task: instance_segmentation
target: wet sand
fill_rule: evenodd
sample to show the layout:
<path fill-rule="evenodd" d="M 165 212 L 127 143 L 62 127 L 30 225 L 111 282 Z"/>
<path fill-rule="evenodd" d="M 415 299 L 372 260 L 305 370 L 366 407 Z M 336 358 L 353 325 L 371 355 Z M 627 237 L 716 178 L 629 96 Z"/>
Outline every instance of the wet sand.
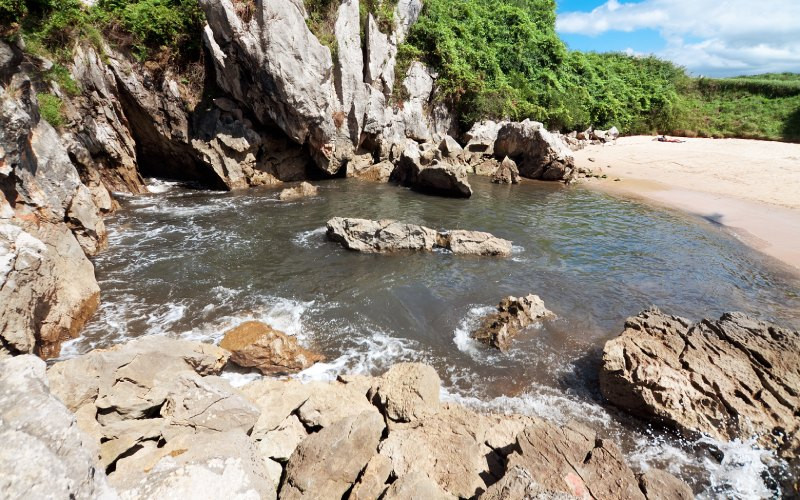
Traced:
<path fill-rule="evenodd" d="M 783 263 L 795 273 L 800 275 L 800 144 L 734 139 L 685 139 L 686 143 L 662 143 L 649 136 L 620 138 L 615 145 L 591 146 L 576 153 L 576 165 L 607 175 L 607 179 L 591 179 L 585 186 L 613 194 L 637 198 L 691 213 L 730 230 L 746 244 Z"/>

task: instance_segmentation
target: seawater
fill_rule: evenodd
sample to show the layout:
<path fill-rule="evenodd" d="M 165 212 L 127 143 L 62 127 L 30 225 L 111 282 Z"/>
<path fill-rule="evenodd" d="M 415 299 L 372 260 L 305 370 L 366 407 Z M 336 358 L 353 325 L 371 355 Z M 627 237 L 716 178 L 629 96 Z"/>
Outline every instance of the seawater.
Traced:
<path fill-rule="evenodd" d="M 516 186 L 499 186 L 474 178 L 475 195 L 469 201 L 430 197 L 397 187 L 342 180 L 320 183 L 321 195 L 293 203 L 278 202 L 276 190 L 263 189 L 237 193 L 199 191 L 164 182 L 153 182 L 150 195 L 123 198 L 121 210 L 107 220 L 111 247 L 94 260 L 102 292 L 102 306 L 82 337 L 64 347 L 67 357 L 144 335 L 162 335 L 218 343 L 226 330 L 248 320 L 264 321 L 325 354 L 328 360 L 298 375 L 302 380 L 332 379 L 341 373 L 379 374 L 397 361 L 420 361 L 434 365 L 443 381 L 442 397 L 481 410 L 536 415 L 563 423 L 576 419 L 621 444 L 634 468 L 663 467 L 687 480 L 702 498 L 764 498 L 780 495 L 779 483 L 798 472 L 751 442 L 725 444 L 706 439 L 689 441 L 631 418 L 604 404 L 597 388 L 597 371 L 604 342 L 620 333 L 625 319 L 652 305 L 693 320 L 738 310 L 791 327 L 800 327 L 800 283 L 720 229 L 702 220 L 583 189 L 531 182 Z M 333 216 L 396 219 L 442 229 L 483 230 L 515 242 L 511 258 L 458 257 L 444 252 L 425 254 L 365 255 L 347 251 L 325 239 L 325 222 Z M 506 355 L 477 344 L 468 337 L 480 317 L 507 295 L 537 293 L 558 316 L 523 331 Z M 258 375 L 232 372 L 226 375 L 234 384 L 244 384 Z"/>

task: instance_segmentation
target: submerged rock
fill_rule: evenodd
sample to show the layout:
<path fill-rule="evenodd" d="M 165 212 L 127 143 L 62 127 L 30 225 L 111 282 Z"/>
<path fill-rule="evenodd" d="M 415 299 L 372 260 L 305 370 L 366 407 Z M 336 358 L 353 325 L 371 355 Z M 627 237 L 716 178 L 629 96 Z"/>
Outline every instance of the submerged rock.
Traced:
<path fill-rule="evenodd" d="M 324 360 L 324 356 L 310 351 L 300 346 L 296 338 L 274 329 L 263 323 L 252 321 L 242 324 L 226 333 L 219 346 L 231 352 L 230 360 L 240 366 L 247 368 L 255 368 L 265 375 L 295 373 L 308 368 L 317 362 Z"/>
<path fill-rule="evenodd" d="M 282 201 L 295 201 L 307 197 L 317 196 L 319 192 L 318 188 L 307 182 L 302 182 L 298 187 L 283 189 L 279 195 L 279 199 Z"/>
<path fill-rule="evenodd" d="M 525 297 L 518 298 L 511 296 L 503 299 L 497 307 L 498 311 L 482 319 L 480 327 L 471 334 L 473 338 L 489 346 L 494 347 L 503 351 L 507 350 L 513 337 L 522 329 L 528 326 L 538 319 L 553 316 L 553 313 L 546 309 L 542 300 L 537 296 L 532 294 Z"/>
<path fill-rule="evenodd" d="M 777 450 L 783 457 L 796 457 L 800 452 L 800 396 L 796 390 L 800 385 L 800 333 L 751 318 L 741 313 L 727 313 L 717 321 L 707 320 L 694 324 L 685 319 L 664 314 L 655 308 L 629 319 L 622 334 L 605 345 L 600 376 L 601 391 L 610 402 L 636 415 L 674 426 L 688 433 L 703 433 L 722 440 L 747 440 L 756 436 L 760 445 Z"/>
<path fill-rule="evenodd" d="M 388 220 L 375 221 L 363 219 L 337 218 L 327 222 L 327 235 L 329 239 L 351 250 L 367 253 L 386 253 L 405 250 L 412 251 L 430 251 L 436 248 L 442 248 L 461 255 L 498 256 L 507 256 L 511 254 L 512 245 L 510 241 L 498 238 L 488 233 L 469 231 L 447 231 L 439 232 L 427 227 Z"/>

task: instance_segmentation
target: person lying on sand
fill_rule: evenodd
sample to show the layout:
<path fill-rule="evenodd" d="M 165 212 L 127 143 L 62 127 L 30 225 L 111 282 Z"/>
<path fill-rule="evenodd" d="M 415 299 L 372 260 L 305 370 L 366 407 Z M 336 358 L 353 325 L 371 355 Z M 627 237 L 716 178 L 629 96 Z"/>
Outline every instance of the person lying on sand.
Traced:
<path fill-rule="evenodd" d="M 678 143 L 682 143 L 687 142 L 683 140 L 673 139 L 668 138 L 664 135 L 657 137 L 658 142 Z"/>

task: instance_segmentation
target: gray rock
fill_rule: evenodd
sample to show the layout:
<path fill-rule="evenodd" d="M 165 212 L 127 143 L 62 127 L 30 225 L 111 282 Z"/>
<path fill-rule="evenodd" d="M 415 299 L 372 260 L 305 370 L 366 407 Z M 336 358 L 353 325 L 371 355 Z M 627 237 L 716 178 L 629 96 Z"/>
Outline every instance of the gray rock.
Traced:
<path fill-rule="evenodd" d="M 500 129 L 504 124 L 489 120 L 475 123 L 470 130 L 464 135 L 464 139 L 467 144 L 465 148 L 468 153 L 476 153 L 482 155 L 490 155 L 494 154 L 494 147 L 497 140 L 498 133 Z"/>
<path fill-rule="evenodd" d="M 515 162 L 506 156 L 500 165 L 492 175 L 492 182 L 498 184 L 517 184 L 520 182 L 519 177 L 519 170 Z"/>
<path fill-rule="evenodd" d="M 800 333 L 751 318 L 741 313 L 728 313 L 716 321 L 704 320 L 694 325 L 685 319 L 664 314 L 655 308 L 627 320 L 623 334 L 605 344 L 600 375 L 601 392 L 610 402 L 636 415 L 673 426 L 689 434 L 704 433 L 721 440 L 748 439 L 756 435 L 760 445 L 777 450 L 783 457 L 796 457 L 800 451 L 800 397 L 794 388 L 800 386 Z"/>
<path fill-rule="evenodd" d="M 512 252 L 512 242 L 504 239 L 498 238 L 489 233 L 474 231 L 456 230 L 439 233 L 438 246 L 449 250 L 455 254 L 464 255 L 489 256 L 510 256 Z"/>
<path fill-rule="evenodd" d="M 503 157 L 508 156 L 516 161 L 521 175 L 532 179 L 555 180 L 568 180 L 572 175 L 575 167 L 573 154 L 567 145 L 557 136 L 547 131 L 541 123 L 526 120 L 520 123 L 509 123 L 502 126 L 498 133 L 494 149 L 495 156 Z"/>
<path fill-rule="evenodd" d="M 353 486 L 359 475 L 376 451 L 385 427 L 383 420 L 379 414 L 374 412 L 368 412 L 363 414 L 350 416 L 345 418 L 309 437 L 295 450 L 286 467 L 286 475 L 281 488 L 281 498 L 291 499 L 302 498 L 339 499 Z M 341 439 L 345 435 L 349 439 Z"/>
<path fill-rule="evenodd" d="M 432 250 L 436 244 L 437 234 L 435 230 L 421 226 L 406 224 L 390 220 L 376 221 L 361 219 L 334 218 L 328 221 L 327 228 L 328 238 L 342 244 L 346 249 L 369 253 L 380 253 L 407 250 L 417 251 L 424 250 Z"/>
<path fill-rule="evenodd" d="M 427 227 L 402 223 L 390 220 L 375 221 L 362 219 L 336 218 L 327 221 L 327 235 L 330 240 L 339 243 L 347 249 L 368 253 L 384 253 L 407 250 L 416 251 L 430 251 L 436 248 L 443 248 L 460 255 L 506 256 L 511 254 L 512 242 L 498 238 L 488 233 L 461 230 L 437 232 Z"/>
<path fill-rule="evenodd" d="M 0 496 L 7 498 L 117 498 L 108 485 L 105 473 L 94 461 L 97 454 L 96 445 L 77 428 L 75 417 L 49 390 L 43 361 L 33 356 L 21 356 L 0 360 L 0 437 L 4 445 L 0 448 L 0 465 L 4 470 L 0 483 Z"/>
<path fill-rule="evenodd" d="M 256 3 L 254 16 L 247 23 L 239 17 L 231 0 L 200 0 L 209 25 L 203 33 L 215 67 L 218 85 L 244 108 L 249 110 L 263 124 L 274 123 L 298 144 L 307 144 L 318 167 L 326 173 L 336 173 L 345 161 L 352 155 L 353 145 L 346 133 L 341 136 L 334 123 L 334 69 L 330 51 L 319 42 L 306 25 L 304 8 L 290 0 L 280 0 Z"/>
<path fill-rule="evenodd" d="M 424 168 L 418 173 L 417 180 L 412 185 L 413 188 L 427 193 L 432 193 L 437 195 L 467 198 L 471 197 L 472 193 L 472 189 L 467 178 L 467 170 L 465 165 L 457 162 L 447 161 L 434 164 Z"/>
<path fill-rule="evenodd" d="M 344 0 L 339 7 L 337 19 L 334 27 L 334 31 L 337 42 L 337 51 L 338 63 L 335 67 L 335 86 L 341 108 L 341 112 L 346 118 L 342 128 L 346 126 L 348 134 L 353 144 L 358 144 L 363 126 L 365 116 L 367 100 L 367 89 L 364 81 L 364 67 L 363 52 L 361 44 L 359 0 Z"/>
<path fill-rule="evenodd" d="M 446 135 L 439 144 L 439 148 L 444 155 L 448 157 L 456 157 L 463 152 L 463 149 L 458 143 L 455 139 L 448 135 Z"/>

